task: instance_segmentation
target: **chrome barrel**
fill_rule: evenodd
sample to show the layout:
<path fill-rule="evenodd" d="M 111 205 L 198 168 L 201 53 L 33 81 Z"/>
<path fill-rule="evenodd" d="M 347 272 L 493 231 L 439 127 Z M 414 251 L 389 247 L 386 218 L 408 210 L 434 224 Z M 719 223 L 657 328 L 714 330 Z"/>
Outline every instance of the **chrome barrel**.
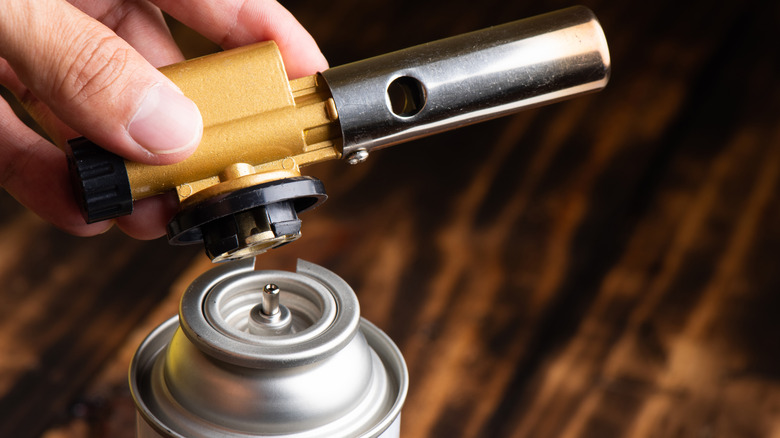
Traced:
<path fill-rule="evenodd" d="M 610 58 L 605 36 L 597 19 L 588 8 L 577 6 L 421 45 L 329 69 L 322 73 L 331 91 L 339 117 L 343 138 L 344 156 L 351 160 L 373 150 L 541 105 L 600 90 L 607 84 L 610 71 Z"/>

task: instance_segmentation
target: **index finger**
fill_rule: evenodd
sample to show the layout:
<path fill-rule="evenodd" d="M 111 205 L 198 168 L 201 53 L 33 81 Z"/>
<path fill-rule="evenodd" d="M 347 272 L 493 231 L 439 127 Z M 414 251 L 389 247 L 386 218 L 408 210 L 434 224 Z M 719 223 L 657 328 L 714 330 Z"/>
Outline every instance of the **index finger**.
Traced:
<path fill-rule="evenodd" d="M 155 4 L 175 18 L 226 49 L 261 41 L 272 40 L 279 46 L 289 77 L 294 78 L 309 75 L 327 69 L 328 64 L 314 40 L 293 15 L 275 0 L 195 0 L 184 2 L 177 0 L 150 0 Z"/>

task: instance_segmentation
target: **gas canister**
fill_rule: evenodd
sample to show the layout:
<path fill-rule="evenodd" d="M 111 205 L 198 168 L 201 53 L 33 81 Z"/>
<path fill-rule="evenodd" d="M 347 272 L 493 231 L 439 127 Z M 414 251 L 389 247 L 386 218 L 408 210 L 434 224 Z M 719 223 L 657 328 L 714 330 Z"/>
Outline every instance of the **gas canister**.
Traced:
<path fill-rule="evenodd" d="M 313 264 L 299 261 L 296 272 L 253 270 L 253 259 L 221 265 L 197 278 L 183 294 L 178 317 L 172 318 L 153 331 L 140 346 L 131 364 L 130 385 L 138 413 L 137 434 L 139 438 L 262 437 L 371 437 L 394 438 L 399 436 L 401 408 L 407 394 L 408 378 L 406 366 L 399 350 L 383 332 L 360 316 L 357 298 L 348 284 L 332 272 Z"/>

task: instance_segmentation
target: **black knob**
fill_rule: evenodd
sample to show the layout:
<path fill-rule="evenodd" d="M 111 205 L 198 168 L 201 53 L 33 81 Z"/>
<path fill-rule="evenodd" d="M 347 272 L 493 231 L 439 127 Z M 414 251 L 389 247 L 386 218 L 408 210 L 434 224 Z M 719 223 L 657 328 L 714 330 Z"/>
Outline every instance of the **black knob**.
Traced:
<path fill-rule="evenodd" d="M 212 261 L 224 261 L 252 256 L 287 243 L 300 236 L 301 224 L 297 214 L 316 207 L 327 199 L 322 182 L 315 178 L 301 176 L 282 179 L 244 188 L 210 198 L 182 210 L 169 222 L 167 227 L 169 242 L 174 245 L 182 245 L 203 242 L 207 254 Z"/>
<path fill-rule="evenodd" d="M 85 138 L 81 137 L 69 141 L 70 151 L 68 155 L 68 163 L 75 195 L 87 223 L 92 223 L 130 214 L 133 210 L 133 201 L 127 172 L 123 158 L 100 147 Z"/>

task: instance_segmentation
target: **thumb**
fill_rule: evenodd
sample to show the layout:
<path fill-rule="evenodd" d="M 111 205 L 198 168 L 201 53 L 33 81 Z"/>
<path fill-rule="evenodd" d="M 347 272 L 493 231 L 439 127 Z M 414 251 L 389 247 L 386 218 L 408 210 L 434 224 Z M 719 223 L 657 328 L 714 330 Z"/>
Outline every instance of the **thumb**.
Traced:
<path fill-rule="evenodd" d="M 18 77 L 36 98 L 45 103 L 53 113 L 67 125 L 96 143 L 130 160 L 154 164 L 170 164 L 184 159 L 195 149 L 202 135 L 202 120 L 196 105 L 183 95 L 173 83 L 151 65 L 127 43 L 103 25 L 62 0 L 8 0 L 0 17 L 0 56 L 6 59 Z"/>

